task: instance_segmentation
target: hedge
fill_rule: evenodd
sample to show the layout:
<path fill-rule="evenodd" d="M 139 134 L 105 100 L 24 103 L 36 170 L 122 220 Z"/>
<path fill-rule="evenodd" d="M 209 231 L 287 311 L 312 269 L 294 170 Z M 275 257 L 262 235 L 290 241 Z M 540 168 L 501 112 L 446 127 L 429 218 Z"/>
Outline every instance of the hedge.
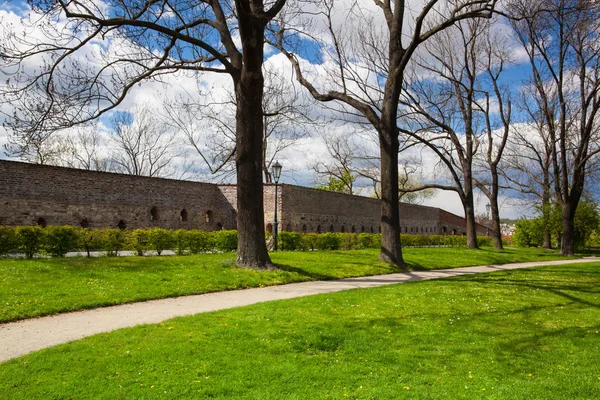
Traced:
<path fill-rule="evenodd" d="M 166 250 L 172 250 L 180 255 L 213 252 L 224 252 L 235 251 L 237 247 L 237 231 L 225 230 L 208 232 L 199 230 L 170 230 L 159 228 L 130 230 L 77 228 L 69 226 L 52 226 L 44 228 L 35 226 L 13 227 L 0 226 L 0 256 L 18 252 L 30 258 L 37 254 L 60 257 L 71 251 L 83 252 L 90 256 L 92 251 L 103 251 L 109 256 L 115 256 L 124 250 L 131 250 L 141 257 L 151 251 L 159 255 Z M 292 251 L 327 250 L 343 250 L 377 248 L 381 247 L 381 234 L 359 233 L 303 233 L 283 231 L 278 234 L 278 249 Z M 401 234 L 401 244 L 406 247 L 446 246 L 457 247 L 466 247 L 466 236 L 416 235 Z M 478 237 L 479 246 L 490 246 L 492 240 L 488 237 Z"/>

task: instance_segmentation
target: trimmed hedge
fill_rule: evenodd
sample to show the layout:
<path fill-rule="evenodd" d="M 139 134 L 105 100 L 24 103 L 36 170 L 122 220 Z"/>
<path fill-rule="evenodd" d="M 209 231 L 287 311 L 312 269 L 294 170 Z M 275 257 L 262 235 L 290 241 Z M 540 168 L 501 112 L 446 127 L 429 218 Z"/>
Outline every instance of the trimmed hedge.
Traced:
<path fill-rule="evenodd" d="M 69 226 L 52 226 L 45 228 L 35 226 L 13 227 L 0 226 L 0 256 L 12 253 L 21 253 L 30 258 L 37 254 L 61 257 L 70 251 L 85 252 L 89 257 L 92 251 L 103 251 L 109 256 L 117 256 L 122 250 L 130 250 L 143 257 L 149 250 L 159 255 L 166 250 L 172 250 L 180 255 L 213 252 L 224 252 L 235 251 L 237 247 L 237 231 L 225 230 L 208 232 L 199 230 L 169 230 L 161 228 L 126 230 L 77 228 Z M 377 248 L 381 246 L 381 234 L 359 233 L 303 233 L 283 231 L 278 234 L 279 249 L 289 251 L 342 250 Z M 439 246 L 466 247 L 466 236 L 417 235 L 401 234 L 401 244 L 406 247 L 418 247 Z M 478 237 L 478 245 L 489 246 L 493 243 L 489 237 Z"/>

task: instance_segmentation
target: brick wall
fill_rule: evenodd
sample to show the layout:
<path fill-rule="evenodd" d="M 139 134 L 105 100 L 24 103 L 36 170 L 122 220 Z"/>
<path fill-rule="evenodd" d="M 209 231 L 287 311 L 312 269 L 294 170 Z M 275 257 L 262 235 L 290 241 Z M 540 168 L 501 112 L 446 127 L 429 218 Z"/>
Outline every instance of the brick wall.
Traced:
<path fill-rule="evenodd" d="M 119 174 L 89 171 L 0 160 L 0 225 L 35 225 L 42 222 L 49 225 L 69 225 L 80 226 L 85 219 L 89 227 L 117 227 L 121 220 L 128 228 L 143 228 L 154 227 L 214 230 L 219 229 L 236 229 L 237 190 L 235 185 L 221 185 L 166 179 L 141 177 Z M 278 217 L 280 231 L 320 232 L 378 232 L 380 224 L 380 201 L 376 199 L 331 192 L 310 188 L 281 184 L 278 188 Z M 400 208 L 402 233 L 426 234 L 465 234 L 465 223 L 463 218 L 436 208 L 401 203 Z M 267 183 L 264 188 L 265 228 L 270 229 L 273 221 L 275 186 Z M 485 235 L 485 227 L 478 226 L 478 232 Z"/>
<path fill-rule="evenodd" d="M 216 185 L 194 182 L 155 178 L 138 177 L 127 175 L 30 164 L 0 160 L 0 225 L 35 225 L 42 221 L 49 225 L 80 225 L 85 219 L 90 227 L 116 227 L 121 220 L 130 228 L 164 227 L 169 228 L 195 228 L 209 230 L 224 228 L 233 229 L 235 225 L 235 213 L 231 204 Z"/>

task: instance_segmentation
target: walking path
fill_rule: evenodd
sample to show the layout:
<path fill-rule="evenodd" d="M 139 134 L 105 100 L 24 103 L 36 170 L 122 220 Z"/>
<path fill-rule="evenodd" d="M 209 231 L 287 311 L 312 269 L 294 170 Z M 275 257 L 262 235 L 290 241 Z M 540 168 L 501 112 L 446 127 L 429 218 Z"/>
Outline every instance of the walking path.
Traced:
<path fill-rule="evenodd" d="M 179 297 L 113 306 L 19 321 L 0 325 L 0 362 L 38 350 L 79 339 L 96 334 L 141 324 L 158 323 L 170 318 L 248 305 L 268 301 L 294 298 L 316 294 L 327 293 L 359 288 L 368 288 L 405 282 L 443 278 L 455 276 L 542 266 L 590 262 L 599 262 L 600 258 L 592 257 L 583 259 L 520 263 L 459 268 L 442 270 L 424 271 L 352 278 L 338 280 L 306 282 L 266 287 Z"/>

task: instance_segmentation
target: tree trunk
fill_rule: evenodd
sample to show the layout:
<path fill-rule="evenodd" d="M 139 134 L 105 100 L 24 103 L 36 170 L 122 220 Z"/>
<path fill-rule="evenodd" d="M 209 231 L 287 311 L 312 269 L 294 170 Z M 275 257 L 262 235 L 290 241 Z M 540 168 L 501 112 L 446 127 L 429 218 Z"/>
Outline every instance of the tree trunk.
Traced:
<path fill-rule="evenodd" d="M 380 259 L 385 262 L 391 263 L 400 267 L 406 270 L 406 265 L 403 258 L 400 240 L 400 223 L 398 189 L 398 156 L 399 144 L 398 137 L 394 129 L 385 131 L 380 131 L 379 135 L 381 164 L 381 214 L 382 242 L 380 255 Z"/>
<path fill-rule="evenodd" d="M 465 209 L 466 228 L 467 242 L 467 248 L 478 249 L 477 235 L 475 213 L 472 192 L 471 190 L 471 195 L 468 197 L 464 207 Z"/>
<path fill-rule="evenodd" d="M 569 202 L 565 202 L 562 207 L 562 227 L 561 250 L 559 254 L 567 256 L 573 256 L 575 252 L 574 222 L 574 216 L 576 207 L 573 207 Z"/>
<path fill-rule="evenodd" d="M 499 212 L 497 204 L 497 196 L 492 196 L 495 197 L 491 202 L 491 210 L 492 230 L 493 228 L 492 236 L 494 245 L 494 249 L 499 250 L 503 249 L 502 236 L 500 223 Z"/>
<path fill-rule="evenodd" d="M 238 243 L 237 252 L 237 264 L 242 267 L 260 269 L 273 266 L 267 250 L 265 238 L 263 192 L 262 170 L 263 138 L 263 114 L 262 105 L 264 81 L 262 70 L 263 59 L 264 27 L 260 19 L 256 18 L 252 21 L 245 20 L 242 37 L 243 57 L 243 64 L 239 76 L 234 78 L 237 105 L 236 118 L 236 160 L 237 182 L 237 203 L 238 207 L 237 220 Z"/>
<path fill-rule="evenodd" d="M 477 234 L 477 227 L 476 225 L 475 212 L 471 169 L 470 165 L 466 167 L 463 167 L 463 171 L 466 171 L 463 182 L 464 188 L 464 196 L 463 205 L 465 214 L 466 224 L 467 248 L 478 249 Z"/>

